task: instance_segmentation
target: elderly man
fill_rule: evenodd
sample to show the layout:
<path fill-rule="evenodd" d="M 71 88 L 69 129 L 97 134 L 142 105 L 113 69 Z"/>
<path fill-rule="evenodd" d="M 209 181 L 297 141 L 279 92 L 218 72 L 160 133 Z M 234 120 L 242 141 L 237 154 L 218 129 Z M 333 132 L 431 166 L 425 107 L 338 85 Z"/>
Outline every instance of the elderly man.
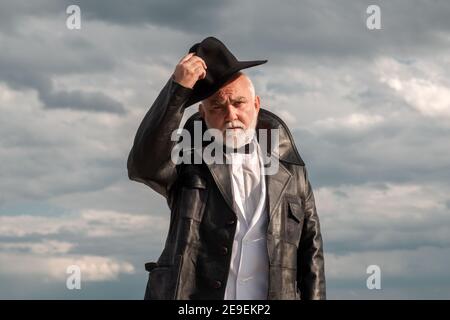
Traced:
<path fill-rule="evenodd" d="M 164 249 L 158 261 L 145 264 L 149 275 L 145 299 L 325 299 L 324 259 L 320 229 L 313 193 L 303 161 L 298 153 L 289 130 L 283 121 L 271 112 L 260 108 L 260 98 L 256 96 L 252 81 L 240 70 L 265 63 L 266 61 L 238 61 L 218 38 L 209 37 L 193 46 L 177 65 L 173 74 L 144 118 L 137 132 L 128 160 L 128 172 L 130 179 L 144 183 L 165 197 L 171 210 L 170 225 Z M 172 133 L 179 128 L 185 107 L 200 102 L 199 111 L 187 120 L 184 129 L 196 138 L 200 135 L 194 124 L 201 124 L 201 138 L 208 129 L 218 129 L 221 135 L 216 135 L 213 143 L 224 147 L 225 162 L 196 161 L 175 163 L 172 152 L 176 144 Z M 259 134 L 260 130 L 277 131 L 278 146 L 265 146 Z M 276 171 L 268 174 L 266 157 L 275 157 L 278 165 Z M 201 153 L 210 145 L 204 141 L 201 145 L 181 152 Z"/>

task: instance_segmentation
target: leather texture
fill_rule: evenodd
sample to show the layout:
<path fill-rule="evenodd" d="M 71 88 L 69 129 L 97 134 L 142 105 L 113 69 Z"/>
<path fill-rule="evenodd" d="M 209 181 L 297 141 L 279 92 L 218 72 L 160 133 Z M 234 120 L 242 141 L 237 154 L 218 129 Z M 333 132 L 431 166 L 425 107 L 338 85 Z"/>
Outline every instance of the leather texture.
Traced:
<path fill-rule="evenodd" d="M 150 272 L 144 299 L 223 299 L 230 263 L 232 243 L 236 229 L 237 214 L 233 209 L 232 189 L 229 164 L 174 164 L 171 160 L 171 152 L 176 142 L 171 140 L 172 132 L 180 126 L 186 102 L 193 90 L 183 87 L 170 79 L 160 93 L 138 128 L 127 162 L 129 178 L 147 185 L 166 198 L 171 213 L 169 228 L 164 248 L 157 262 L 147 263 L 145 268 Z M 268 300 L 325 299 L 326 293 L 323 248 L 319 219 L 316 208 L 313 192 L 305 165 L 298 152 L 286 124 L 274 114 L 261 108 L 258 116 L 257 129 L 279 129 L 278 171 L 272 175 L 266 175 L 268 219 L 267 242 L 269 261 L 269 281 Z M 202 121 L 203 131 L 207 127 L 198 112 L 186 121 L 184 128 L 193 134 L 193 121 Z"/>

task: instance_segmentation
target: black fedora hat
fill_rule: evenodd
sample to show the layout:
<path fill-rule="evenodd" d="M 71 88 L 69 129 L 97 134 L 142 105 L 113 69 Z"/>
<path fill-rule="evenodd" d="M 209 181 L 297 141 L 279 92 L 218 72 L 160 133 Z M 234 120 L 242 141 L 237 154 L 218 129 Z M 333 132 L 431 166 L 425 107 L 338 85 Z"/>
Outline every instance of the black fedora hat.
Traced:
<path fill-rule="evenodd" d="M 268 60 L 239 61 L 221 41 L 214 37 L 208 37 L 199 43 L 197 43 L 190 48 L 189 53 L 195 52 L 195 54 L 204 60 L 207 66 L 207 70 L 205 78 L 197 81 L 193 88 L 193 92 L 185 105 L 185 107 L 189 106 L 207 98 L 213 94 L 229 80 L 240 70 L 266 63 Z"/>

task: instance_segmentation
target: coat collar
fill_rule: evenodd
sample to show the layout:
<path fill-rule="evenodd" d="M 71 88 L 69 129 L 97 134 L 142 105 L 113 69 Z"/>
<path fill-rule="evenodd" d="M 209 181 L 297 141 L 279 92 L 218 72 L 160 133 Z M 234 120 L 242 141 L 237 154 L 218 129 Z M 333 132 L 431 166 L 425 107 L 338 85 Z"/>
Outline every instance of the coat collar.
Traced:
<path fill-rule="evenodd" d="M 303 166 L 305 165 L 297 150 L 291 134 L 286 124 L 277 116 L 271 112 L 261 108 L 258 115 L 258 119 L 256 129 L 258 142 L 260 138 L 259 129 L 266 129 L 268 133 L 267 137 L 270 137 L 272 129 L 279 129 L 279 147 L 277 151 L 269 144 L 267 151 L 267 156 L 275 157 L 274 161 L 278 161 L 279 167 L 275 174 L 270 175 L 266 175 L 266 182 L 269 216 L 272 217 L 274 210 L 278 205 L 286 187 L 292 176 L 291 172 L 287 168 L 288 165 L 296 165 Z M 232 194 L 231 172 L 228 164 L 213 163 L 211 164 L 206 164 L 220 192 L 232 211 L 236 213 L 234 207 L 234 201 Z M 202 121 L 202 135 L 206 130 L 206 124 L 197 112 L 186 121 L 184 128 L 190 132 L 192 138 L 194 131 L 194 121 Z M 207 143 L 195 151 L 203 154 L 203 150 Z"/>
<path fill-rule="evenodd" d="M 269 138 L 273 129 L 279 129 L 279 145 L 278 152 L 269 152 L 273 149 L 271 145 L 267 148 L 268 156 L 274 156 L 281 161 L 296 165 L 304 166 L 305 165 L 297 150 L 292 136 L 289 129 L 282 119 L 273 113 L 265 109 L 261 108 L 258 115 L 258 119 L 256 127 L 256 131 L 258 142 L 260 139 L 260 133 L 259 129 L 263 129 L 267 130 Z M 202 136 L 207 129 L 205 121 L 201 117 L 199 112 L 195 112 L 185 123 L 184 128 L 189 131 L 192 137 L 194 133 L 194 121 L 202 121 Z M 206 142 L 201 148 L 205 147 L 208 143 Z"/>

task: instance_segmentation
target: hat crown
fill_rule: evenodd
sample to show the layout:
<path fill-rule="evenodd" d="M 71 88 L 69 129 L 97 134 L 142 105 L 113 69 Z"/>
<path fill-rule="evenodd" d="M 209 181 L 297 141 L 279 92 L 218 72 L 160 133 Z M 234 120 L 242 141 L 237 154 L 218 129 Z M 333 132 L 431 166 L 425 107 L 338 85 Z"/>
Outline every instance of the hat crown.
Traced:
<path fill-rule="evenodd" d="M 235 74 L 241 70 L 265 63 L 268 60 L 243 61 L 239 61 L 224 44 L 217 38 L 211 36 L 206 38 L 199 43 L 194 44 L 189 50 L 189 53 L 194 53 L 205 61 L 207 68 L 205 78 L 198 80 L 194 86 L 192 95 L 185 106 L 188 106 L 204 99 L 205 99 L 213 94 Z"/>
<path fill-rule="evenodd" d="M 192 46 L 189 52 L 195 52 L 196 55 L 203 59 L 208 67 L 208 72 L 214 75 L 221 75 L 225 73 L 229 69 L 237 63 L 237 59 L 225 45 L 218 39 L 214 37 L 206 37 L 203 41 Z M 210 65 L 213 65 L 213 67 L 209 68 Z"/>

